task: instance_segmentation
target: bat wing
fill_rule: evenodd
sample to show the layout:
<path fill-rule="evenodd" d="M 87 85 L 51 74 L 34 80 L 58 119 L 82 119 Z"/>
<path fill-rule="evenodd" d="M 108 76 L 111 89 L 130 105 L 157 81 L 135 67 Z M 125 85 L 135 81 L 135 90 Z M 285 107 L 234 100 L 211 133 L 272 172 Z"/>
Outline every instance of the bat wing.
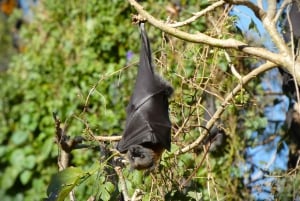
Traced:
<path fill-rule="evenodd" d="M 160 91 L 164 90 L 164 87 L 158 79 L 154 72 L 152 64 L 152 60 L 150 44 L 145 30 L 144 28 L 144 24 L 142 23 L 140 24 L 141 38 L 142 44 L 140 54 L 140 59 L 139 68 L 135 85 L 131 99 L 128 108 L 128 110 L 133 107 L 137 108 L 153 95 L 160 92 Z"/>
<path fill-rule="evenodd" d="M 126 152 L 131 145 L 136 145 L 146 143 L 151 143 L 155 144 L 159 143 L 169 150 L 170 148 L 170 136 L 171 124 L 168 112 L 168 98 L 173 88 L 170 86 L 154 73 L 152 62 L 150 44 L 144 28 L 144 24 L 141 24 L 141 36 L 142 44 L 140 58 L 139 68 L 134 90 L 127 109 L 126 127 L 121 140 L 116 147 L 121 153 Z"/>

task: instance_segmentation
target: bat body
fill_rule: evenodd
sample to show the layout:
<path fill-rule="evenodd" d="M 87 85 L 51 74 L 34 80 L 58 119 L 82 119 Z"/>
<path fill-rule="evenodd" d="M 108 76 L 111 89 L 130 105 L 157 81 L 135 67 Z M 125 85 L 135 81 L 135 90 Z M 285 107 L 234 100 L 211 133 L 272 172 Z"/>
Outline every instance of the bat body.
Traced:
<path fill-rule="evenodd" d="M 169 107 L 168 98 L 172 95 L 173 89 L 170 85 L 159 76 L 155 74 L 152 63 L 151 52 L 149 41 L 142 22 L 140 26 L 142 47 L 141 45 L 139 68 L 134 89 L 129 103 L 127 107 L 127 113 L 125 130 L 117 146 L 118 151 L 122 153 L 127 153 L 128 158 L 132 168 L 137 169 L 145 169 L 155 167 L 156 164 L 164 149 L 170 150 L 171 142 L 171 123 L 169 117 Z"/>

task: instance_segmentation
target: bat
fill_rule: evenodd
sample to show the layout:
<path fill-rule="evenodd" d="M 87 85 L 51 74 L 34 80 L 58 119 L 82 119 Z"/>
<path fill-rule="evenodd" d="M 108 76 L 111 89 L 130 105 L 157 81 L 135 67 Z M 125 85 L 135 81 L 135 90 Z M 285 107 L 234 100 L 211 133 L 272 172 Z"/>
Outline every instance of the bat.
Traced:
<path fill-rule="evenodd" d="M 169 116 L 169 104 L 168 100 L 173 92 L 173 88 L 161 77 L 155 73 L 153 68 L 150 44 L 147 34 L 145 30 L 144 23 L 140 23 L 141 46 L 140 55 L 139 67 L 134 89 L 128 105 L 126 111 L 127 112 L 125 129 L 121 139 L 117 145 L 117 150 L 121 153 L 126 153 L 132 169 L 152 169 L 156 167 L 161 155 L 165 149 L 170 151 L 171 143 L 171 122 Z"/>

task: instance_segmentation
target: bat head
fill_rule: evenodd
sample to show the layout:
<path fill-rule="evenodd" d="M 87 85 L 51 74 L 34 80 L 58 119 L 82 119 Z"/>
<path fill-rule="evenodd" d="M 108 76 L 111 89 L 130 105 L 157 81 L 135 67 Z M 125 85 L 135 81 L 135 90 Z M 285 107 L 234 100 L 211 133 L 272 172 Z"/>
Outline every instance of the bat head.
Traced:
<path fill-rule="evenodd" d="M 127 152 L 127 156 L 129 161 L 131 165 L 131 168 L 134 169 L 140 170 L 147 169 L 153 170 L 156 166 L 164 149 L 161 145 L 144 146 L 140 145 L 134 145 L 130 146 Z"/>

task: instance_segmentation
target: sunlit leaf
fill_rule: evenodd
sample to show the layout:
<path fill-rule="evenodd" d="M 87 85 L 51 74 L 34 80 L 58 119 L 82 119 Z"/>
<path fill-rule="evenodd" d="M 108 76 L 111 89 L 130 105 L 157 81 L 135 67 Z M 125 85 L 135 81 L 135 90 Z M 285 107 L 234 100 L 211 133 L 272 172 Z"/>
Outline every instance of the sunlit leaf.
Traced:
<path fill-rule="evenodd" d="M 70 193 L 73 188 L 81 182 L 85 177 L 89 176 L 88 174 L 84 172 L 79 168 L 70 167 L 60 172 L 53 176 L 49 185 L 47 191 L 48 198 L 47 201 L 63 201 L 68 194 Z"/>

